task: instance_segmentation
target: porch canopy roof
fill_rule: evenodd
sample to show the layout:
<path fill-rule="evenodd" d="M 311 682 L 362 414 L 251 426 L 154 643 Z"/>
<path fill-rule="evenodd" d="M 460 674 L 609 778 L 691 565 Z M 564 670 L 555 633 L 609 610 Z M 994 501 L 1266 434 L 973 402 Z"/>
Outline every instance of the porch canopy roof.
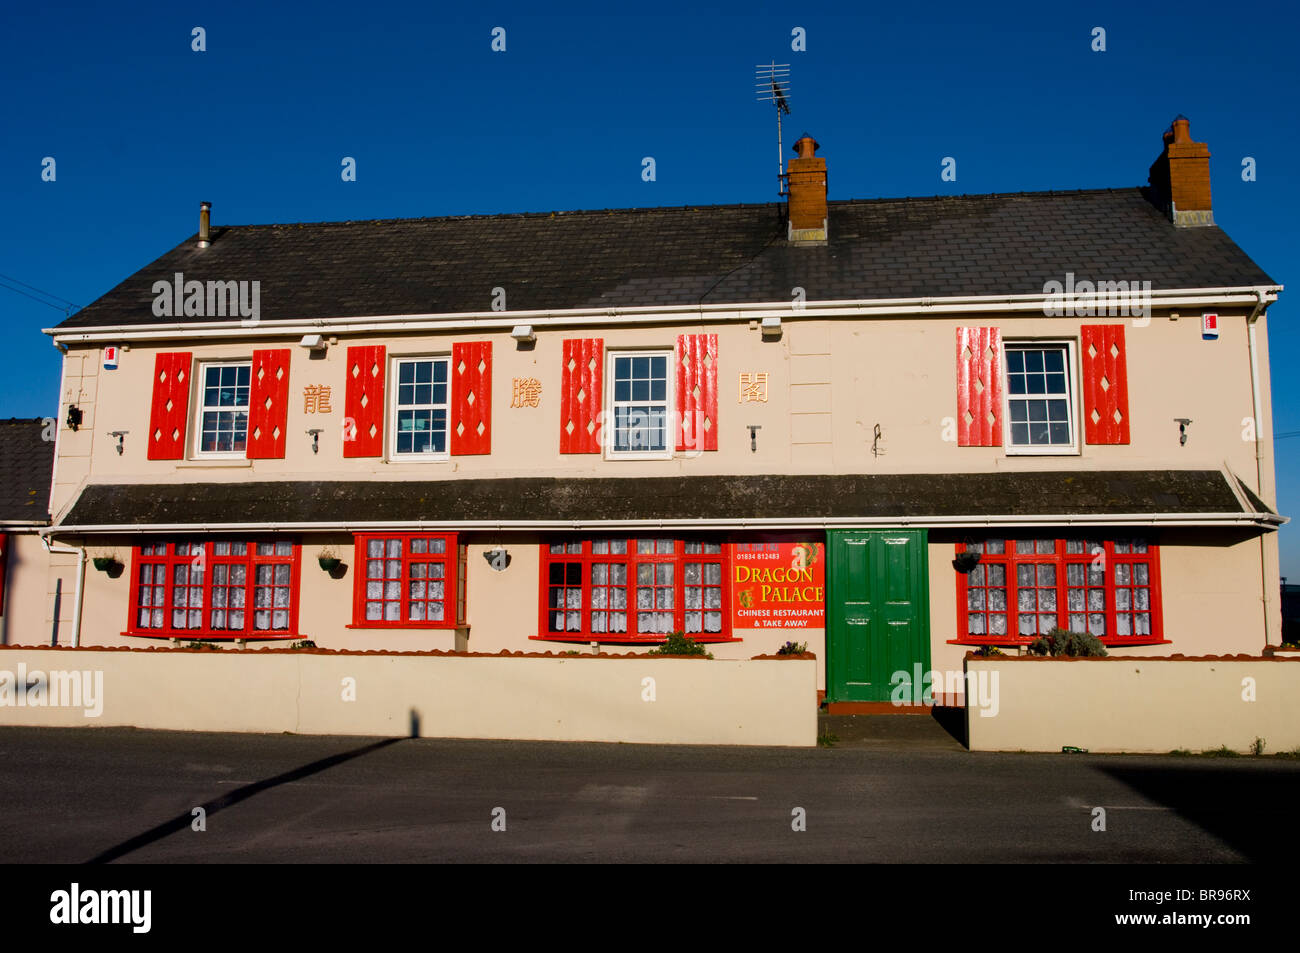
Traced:
<path fill-rule="evenodd" d="M 1269 530 L 1284 522 L 1226 471 L 1214 470 L 1071 471 L 854 475 L 728 475 L 648 478 L 525 478 L 353 481 L 274 481 L 203 483 L 89 483 L 50 531 L 59 535 L 111 532 L 306 531 L 437 528 L 456 529 L 759 529 L 872 526 L 913 527 L 1108 525 L 1255 526 Z"/>

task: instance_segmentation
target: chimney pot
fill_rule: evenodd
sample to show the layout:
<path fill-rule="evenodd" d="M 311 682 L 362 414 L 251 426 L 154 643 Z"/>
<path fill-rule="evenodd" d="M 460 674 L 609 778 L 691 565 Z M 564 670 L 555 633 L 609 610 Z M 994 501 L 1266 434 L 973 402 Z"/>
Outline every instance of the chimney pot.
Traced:
<path fill-rule="evenodd" d="M 198 243 L 198 248 L 205 248 L 210 246 L 210 216 L 211 202 L 200 202 L 200 213 Z"/>
<path fill-rule="evenodd" d="M 795 142 L 794 146 L 794 150 L 800 158 L 813 158 L 816 151 L 821 145 L 805 133 L 802 137 Z"/>

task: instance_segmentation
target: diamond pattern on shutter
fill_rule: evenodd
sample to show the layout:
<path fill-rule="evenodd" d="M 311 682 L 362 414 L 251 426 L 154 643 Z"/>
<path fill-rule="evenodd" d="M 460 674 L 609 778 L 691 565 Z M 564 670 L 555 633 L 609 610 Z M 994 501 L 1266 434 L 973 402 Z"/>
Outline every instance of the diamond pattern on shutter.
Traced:
<path fill-rule="evenodd" d="M 248 459 L 283 459 L 285 455 L 289 390 L 289 370 L 291 349 L 254 350 L 251 367 L 249 425 L 246 455 Z"/>
<path fill-rule="evenodd" d="M 561 392 L 561 424 L 560 453 L 601 453 L 600 421 L 603 399 L 603 339 L 569 339 L 563 341 Z"/>
<path fill-rule="evenodd" d="M 343 454 L 344 458 L 377 457 L 383 455 L 383 430 L 386 348 L 382 345 L 348 347 L 345 380 Z"/>
<path fill-rule="evenodd" d="M 698 450 L 717 451 L 718 377 L 718 339 L 716 334 L 678 335 L 674 356 L 676 368 L 676 398 L 678 418 L 676 425 L 676 447 L 678 451 Z"/>
<path fill-rule="evenodd" d="M 453 344 L 451 367 L 452 373 L 450 402 L 451 416 L 449 451 L 452 455 L 490 454 L 491 450 L 491 396 L 492 342 L 484 341 Z"/>
<path fill-rule="evenodd" d="M 1086 325 L 1081 328 L 1081 352 L 1084 430 L 1086 443 L 1094 445 L 1128 444 L 1130 439 L 1125 336 L 1124 324 L 1112 325 Z"/>
<path fill-rule="evenodd" d="M 959 446 L 1002 446 L 1002 374 L 1001 334 L 998 328 L 958 327 L 957 332 L 957 426 Z"/>
<path fill-rule="evenodd" d="M 149 430 L 147 444 L 147 458 L 151 460 L 184 459 L 192 352 L 161 352 L 156 355 Z"/>

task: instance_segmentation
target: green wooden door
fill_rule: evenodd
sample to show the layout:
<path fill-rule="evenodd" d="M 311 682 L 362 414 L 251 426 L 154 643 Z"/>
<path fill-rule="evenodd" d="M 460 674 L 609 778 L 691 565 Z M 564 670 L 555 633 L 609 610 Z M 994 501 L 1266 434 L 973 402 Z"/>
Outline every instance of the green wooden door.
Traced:
<path fill-rule="evenodd" d="M 920 663 L 924 672 L 930 670 L 930 640 L 928 608 L 927 534 L 925 530 L 829 530 L 828 534 L 827 653 L 828 661 L 827 684 L 830 701 L 890 701 L 892 674 L 903 670 L 911 679 L 914 665 Z"/>

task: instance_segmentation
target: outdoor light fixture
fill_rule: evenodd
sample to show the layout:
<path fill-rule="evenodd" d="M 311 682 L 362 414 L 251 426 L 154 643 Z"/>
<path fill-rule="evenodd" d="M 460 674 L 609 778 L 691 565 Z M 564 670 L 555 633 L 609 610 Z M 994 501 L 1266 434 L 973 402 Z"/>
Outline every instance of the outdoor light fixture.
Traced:
<path fill-rule="evenodd" d="M 511 337 L 521 344 L 530 343 L 535 343 L 536 336 L 532 325 L 516 325 L 511 332 Z"/>
<path fill-rule="evenodd" d="M 305 334 L 299 342 L 299 346 L 314 352 L 324 351 L 327 345 L 322 335 L 318 334 Z"/>
<path fill-rule="evenodd" d="M 1175 420 L 1179 425 L 1179 440 L 1180 446 L 1185 445 L 1187 440 L 1186 428 L 1193 420 L 1186 418 L 1175 418 Z"/>
<path fill-rule="evenodd" d="M 66 424 L 69 429 L 76 432 L 81 424 L 83 419 L 83 411 L 75 405 L 69 405 L 66 420 Z"/>
<path fill-rule="evenodd" d="M 324 431 L 320 428 L 314 428 L 305 432 L 312 437 L 312 451 L 314 454 L 318 453 L 318 446 L 319 434 Z"/>
<path fill-rule="evenodd" d="M 782 332 L 782 322 L 780 316 L 770 316 L 762 318 L 761 325 L 761 333 L 764 338 L 772 338 L 779 337 Z"/>
<path fill-rule="evenodd" d="M 128 431 L 121 430 L 112 432 L 108 435 L 117 439 L 116 449 L 119 456 L 121 456 L 124 452 L 123 437 L 130 432 Z"/>
<path fill-rule="evenodd" d="M 756 433 L 761 428 L 761 425 L 747 425 L 751 436 L 751 452 L 757 452 Z"/>

